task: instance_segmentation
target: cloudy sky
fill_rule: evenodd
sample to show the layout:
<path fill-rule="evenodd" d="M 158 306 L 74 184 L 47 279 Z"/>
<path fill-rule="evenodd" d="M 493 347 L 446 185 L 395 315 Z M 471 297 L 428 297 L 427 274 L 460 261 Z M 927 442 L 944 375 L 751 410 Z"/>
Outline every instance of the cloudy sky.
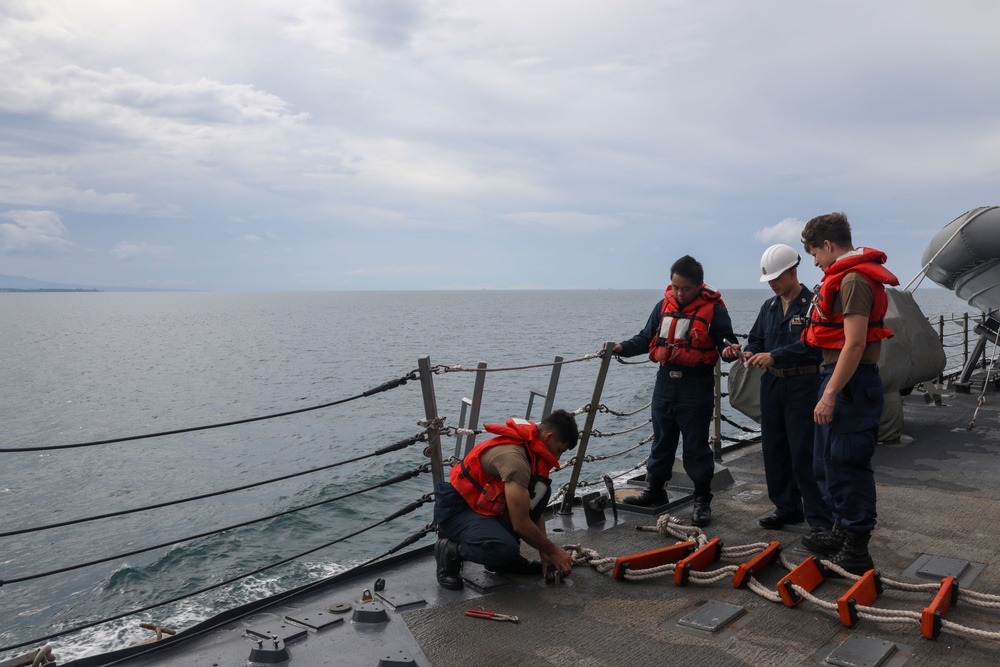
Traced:
<path fill-rule="evenodd" d="M 0 273 L 74 284 L 216 290 L 458 289 L 467 288 L 662 288 L 673 259 L 689 253 L 704 263 L 707 281 L 720 288 L 756 287 L 760 253 L 773 242 L 797 243 L 802 224 L 814 215 L 843 209 L 852 221 L 856 243 L 884 249 L 903 284 L 918 274 L 925 245 L 937 230 L 971 207 L 1000 203 L 1000 3 L 906 1 L 584 0 L 168 0 L 3 0 L 0 14 Z M 820 273 L 810 265 L 802 279 L 815 282 Z"/>

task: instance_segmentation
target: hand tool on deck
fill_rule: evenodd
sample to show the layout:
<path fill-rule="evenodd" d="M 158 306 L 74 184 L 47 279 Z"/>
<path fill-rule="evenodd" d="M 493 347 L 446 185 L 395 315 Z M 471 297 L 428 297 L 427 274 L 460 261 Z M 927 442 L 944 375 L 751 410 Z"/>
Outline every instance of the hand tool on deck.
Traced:
<path fill-rule="evenodd" d="M 514 623 L 518 623 L 518 617 L 516 616 L 483 610 L 471 609 L 465 612 L 466 616 L 488 620 L 499 621 L 505 621 Z"/>

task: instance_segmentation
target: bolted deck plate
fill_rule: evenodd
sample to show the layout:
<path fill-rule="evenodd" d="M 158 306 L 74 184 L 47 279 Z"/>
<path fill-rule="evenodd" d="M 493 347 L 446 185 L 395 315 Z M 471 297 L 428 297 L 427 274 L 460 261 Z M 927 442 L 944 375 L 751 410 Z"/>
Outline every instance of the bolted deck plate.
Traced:
<path fill-rule="evenodd" d="M 344 616 L 336 616 L 327 611 L 317 611 L 315 612 L 303 612 L 284 616 L 284 620 L 288 623 L 304 627 L 317 632 L 344 621 Z"/>
<path fill-rule="evenodd" d="M 693 612 L 684 616 L 676 622 L 680 625 L 713 633 L 718 632 L 746 613 L 745 608 L 715 600 L 710 600 Z"/>
<path fill-rule="evenodd" d="M 510 586 L 516 583 L 511 579 L 502 575 L 489 572 L 485 570 L 479 570 L 471 572 L 462 572 L 462 579 L 475 591 L 483 594 Z"/>
<path fill-rule="evenodd" d="M 906 570 L 902 572 L 902 576 L 916 579 L 938 581 L 949 576 L 954 577 L 961 588 L 968 588 L 985 568 L 985 564 L 954 558 L 922 554 Z"/>
<path fill-rule="evenodd" d="M 391 608 L 395 610 L 405 607 L 426 602 L 425 599 L 411 593 L 405 591 L 392 593 L 382 590 L 375 593 L 376 597 L 380 599 L 384 602 Z"/>
<path fill-rule="evenodd" d="M 287 644 L 308 635 L 308 630 L 303 627 L 286 623 L 283 621 L 270 624 L 266 624 L 256 625 L 245 629 L 244 635 L 251 640 L 265 640 L 270 641 L 272 637 L 277 637 L 278 640 Z"/>
<path fill-rule="evenodd" d="M 851 635 L 827 657 L 824 663 L 841 667 L 881 667 L 897 652 L 895 643 L 860 635 Z"/>

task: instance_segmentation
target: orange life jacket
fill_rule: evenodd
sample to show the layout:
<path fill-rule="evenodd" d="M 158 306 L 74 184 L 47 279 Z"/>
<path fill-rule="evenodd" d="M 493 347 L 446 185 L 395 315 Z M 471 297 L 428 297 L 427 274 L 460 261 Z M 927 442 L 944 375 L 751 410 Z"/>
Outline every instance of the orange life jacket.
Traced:
<path fill-rule="evenodd" d="M 899 284 L 898 278 L 882 266 L 887 258 L 885 253 L 871 248 L 862 248 L 862 253 L 839 259 L 824 271 L 824 278 L 814 297 L 808 325 L 803 331 L 802 338 L 810 346 L 831 349 L 842 349 L 846 342 L 843 328 L 844 314 L 832 312 L 836 295 L 845 276 L 850 273 L 859 273 L 867 279 L 873 290 L 873 304 L 869 319 L 866 337 L 866 343 L 892 337 L 893 333 L 884 323 L 883 319 L 887 310 L 888 302 L 884 285 L 894 286 Z"/>
<path fill-rule="evenodd" d="M 715 344 L 709 334 L 716 303 L 724 306 L 720 292 L 704 284 L 700 286 L 698 295 L 682 308 L 678 305 L 671 285 L 666 288 L 661 313 L 661 322 L 659 330 L 650 342 L 649 359 L 661 364 L 667 363 L 693 367 L 702 364 L 714 365 L 719 357 Z"/>
<path fill-rule="evenodd" d="M 484 429 L 499 436 L 478 444 L 464 459 L 452 468 L 449 475 L 451 484 L 463 497 L 472 509 L 483 515 L 500 517 L 510 524 L 503 482 L 499 477 L 486 473 L 479 458 L 486 449 L 499 445 L 520 445 L 526 448 L 531 471 L 531 480 L 528 489 L 533 511 L 548 488 L 550 470 L 560 468 L 558 458 L 553 455 L 538 436 L 538 427 L 532 422 L 521 419 L 509 418 L 505 424 L 486 424 Z"/>

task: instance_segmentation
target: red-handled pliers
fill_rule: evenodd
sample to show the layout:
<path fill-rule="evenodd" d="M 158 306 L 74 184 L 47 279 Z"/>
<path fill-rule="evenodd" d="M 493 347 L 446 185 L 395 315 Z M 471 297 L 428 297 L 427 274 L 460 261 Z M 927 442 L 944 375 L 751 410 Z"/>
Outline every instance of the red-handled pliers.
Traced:
<path fill-rule="evenodd" d="M 471 617 L 497 621 L 505 621 L 514 623 L 518 622 L 518 616 L 509 615 L 488 611 L 473 609 L 465 611 L 465 615 Z"/>

